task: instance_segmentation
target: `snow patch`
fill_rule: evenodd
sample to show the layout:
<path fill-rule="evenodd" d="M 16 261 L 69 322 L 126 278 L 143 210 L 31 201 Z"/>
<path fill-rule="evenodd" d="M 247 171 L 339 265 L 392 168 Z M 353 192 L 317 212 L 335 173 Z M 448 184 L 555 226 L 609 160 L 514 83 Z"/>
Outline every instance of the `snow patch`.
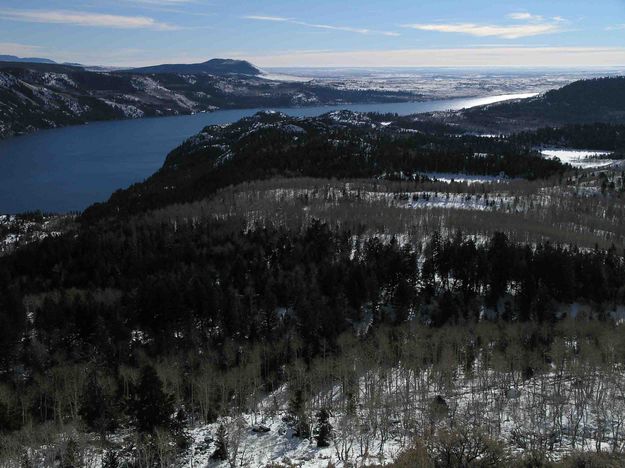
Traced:
<path fill-rule="evenodd" d="M 561 149 L 553 148 L 551 149 L 542 149 L 541 154 L 547 157 L 559 159 L 562 163 L 567 163 L 577 168 L 587 169 L 608 167 L 616 161 L 605 158 L 613 153 L 609 151 L 599 151 L 575 149 Z"/>

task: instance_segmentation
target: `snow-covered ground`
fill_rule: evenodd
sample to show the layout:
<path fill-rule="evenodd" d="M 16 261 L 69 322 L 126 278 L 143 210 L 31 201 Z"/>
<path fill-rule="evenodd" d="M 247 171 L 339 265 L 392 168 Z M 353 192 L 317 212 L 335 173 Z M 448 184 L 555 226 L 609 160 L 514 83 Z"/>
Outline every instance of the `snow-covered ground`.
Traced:
<path fill-rule="evenodd" d="M 37 221 L 14 215 L 0 215 L 0 256 L 4 255 L 11 252 L 19 246 L 42 240 L 48 237 L 53 237 L 61 235 L 73 221 L 74 216 L 70 215 L 57 216 L 55 215 L 44 215 L 41 219 Z"/>
<path fill-rule="evenodd" d="M 261 467 L 281 463 L 307 468 L 343 467 L 390 463 L 404 450 L 408 449 L 420 432 L 429 427 L 444 428 L 472 424 L 483 429 L 488 427 L 492 437 L 505 442 L 513 453 L 522 453 L 528 450 L 546 450 L 550 459 L 557 460 L 574 451 L 612 450 L 615 437 L 619 437 L 619 423 L 625 415 L 625 404 L 620 387 L 621 377 L 613 375 L 607 378 L 594 368 L 587 374 L 577 374 L 573 361 L 560 370 L 554 365 L 532 378 L 522 379 L 520 370 L 511 373 L 484 365 L 493 356 L 479 356 L 468 373 L 464 368 L 451 368 L 445 371 L 428 367 L 415 371 L 409 363 L 390 369 L 366 369 L 359 380 L 357 411 L 351 415 L 345 414 L 345 395 L 338 383 L 311 398 L 309 410 L 314 425 L 314 415 L 321 402 L 334 408 L 330 420 L 334 433 L 329 447 L 319 449 L 314 440 L 296 437 L 289 422 L 287 408 L 288 394 L 286 386 L 261 399 L 254 411 L 233 417 L 222 418 L 213 424 L 199 425 L 190 430 L 191 448 L 181 462 L 188 467 L 206 466 L 223 467 L 231 466 L 227 461 L 211 460 L 219 425 L 226 427 L 231 448 L 237 451 L 236 466 Z M 432 403 L 438 400 L 444 402 L 437 417 L 432 414 Z"/>
<path fill-rule="evenodd" d="M 609 151 L 599 151 L 576 149 L 553 149 L 542 149 L 541 152 L 544 156 L 559 159 L 561 162 L 570 164 L 574 167 L 584 169 L 603 168 L 611 165 L 616 161 L 605 158 L 612 153 Z"/>
<path fill-rule="evenodd" d="M 509 71 L 432 68 L 361 68 L 357 69 L 339 68 L 272 68 L 264 71 L 271 76 L 287 76 L 291 79 L 311 80 L 323 85 L 330 85 L 337 88 L 359 90 L 372 89 L 384 91 L 409 91 L 416 92 L 427 98 L 442 98 L 499 95 L 522 93 L 538 93 L 563 86 L 569 83 L 580 79 L 619 74 L 623 71 L 619 69 L 596 70 L 591 72 L 581 71 L 550 71 L 546 70 L 524 71 Z"/>
<path fill-rule="evenodd" d="M 351 466 L 338 458 L 336 444 L 332 441 L 329 447 L 318 448 L 314 439 L 305 439 L 295 436 L 293 429 L 286 421 L 286 409 L 272 416 L 244 414 L 235 419 L 231 418 L 223 418 L 217 423 L 196 427 L 189 432 L 192 441 L 190 449 L 183 466 L 188 467 L 203 467 L 207 466 L 225 468 L 231 466 L 229 461 L 218 461 L 210 458 L 216 448 L 214 443 L 220 423 L 230 429 L 230 437 L 236 431 L 238 449 L 237 466 L 248 467 L 262 467 L 269 466 L 273 463 L 293 464 L 303 468 L 326 468 L 331 463 L 338 467 Z M 367 464 L 388 463 L 393 461 L 402 449 L 401 445 L 391 441 L 382 453 L 370 456 L 353 456 L 360 464 L 366 461 Z M 333 425 L 338 425 L 340 417 L 331 418 Z M 258 432 L 259 426 L 269 432 Z M 259 421 L 254 424 L 254 418 Z"/>
<path fill-rule="evenodd" d="M 308 82 L 313 79 L 305 76 L 299 76 L 287 74 L 276 73 L 268 72 L 260 74 L 260 78 L 272 81 L 293 82 Z"/>

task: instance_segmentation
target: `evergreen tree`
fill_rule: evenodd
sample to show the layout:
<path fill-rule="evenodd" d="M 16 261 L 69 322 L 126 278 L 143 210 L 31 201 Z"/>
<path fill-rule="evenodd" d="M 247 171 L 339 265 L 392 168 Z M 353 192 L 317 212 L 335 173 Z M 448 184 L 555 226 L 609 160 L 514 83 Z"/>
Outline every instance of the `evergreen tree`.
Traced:
<path fill-rule="evenodd" d="M 172 425 L 173 403 L 172 398 L 163 391 L 162 383 L 155 370 L 152 366 L 147 365 L 142 368 L 140 380 L 135 392 L 134 398 L 131 402 L 131 410 L 135 418 L 135 422 L 137 429 L 141 432 L 153 432 L 155 428 L 159 427 L 167 429 L 171 429 Z"/>
<path fill-rule="evenodd" d="M 315 433 L 316 442 L 318 447 L 328 447 L 330 440 L 332 432 L 332 426 L 329 420 L 330 414 L 327 409 L 323 408 L 317 414 L 317 425 Z"/>
<path fill-rule="evenodd" d="M 81 406 L 79 412 L 84 421 L 90 429 L 98 432 L 103 439 L 108 431 L 114 429 L 115 423 L 113 412 L 113 406 L 110 398 L 104 391 L 98 380 L 97 373 L 93 370 L 89 375 L 82 397 Z"/>
<path fill-rule="evenodd" d="M 308 415 L 306 413 L 302 412 L 298 417 L 294 428 L 295 432 L 294 431 L 295 436 L 304 439 L 309 439 L 311 436 L 311 426 Z"/>
<path fill-rule="evenodd" d="M 216 448 L 212 456 L 213 459 L 220 460 L 228 460 L 229 454 L 228 449 L 227 432 L 225 426 L 221 423 L 216 434 L 217 439 L 215 443 Z"/>
<path fill-rule="evenodd" d="M 310 424 L 309 419 L 305 411 L 305 401 L 303 389 L 297 389 L 289 402 L 289 416 L 293 422 L 294 436 L 302 438 L 309 438 L 311 434 Z"/>

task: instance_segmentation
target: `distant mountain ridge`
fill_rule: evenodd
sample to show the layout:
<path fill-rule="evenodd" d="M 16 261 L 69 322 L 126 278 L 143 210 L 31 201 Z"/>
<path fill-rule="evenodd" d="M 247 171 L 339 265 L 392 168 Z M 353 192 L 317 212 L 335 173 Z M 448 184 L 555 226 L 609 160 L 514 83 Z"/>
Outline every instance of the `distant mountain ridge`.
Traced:
<path fill-rule="evenodd" d="M 56 62 L 52 60 L 44 58 L 34 57 L 20 57 L 12 55 L 0 55 L 0 62 L 20 62 L 35 63 L 56 64 Z"/>
<path fill-rule="evenodd" d="M 216 58 L 200 63 L 182 64 L 161 64 L 152 66 L 131 68 L 119 69 L 120 72 L 126 72 L 136 74 L 160 74 L 164 73 L 183 74 L 195 74 L 204 73 L 218 76 L 233 75 L 242 75 L 257 76 L 262 74 L 261 70 L 249 62 L 244 60 Z M 38 57 L 19 57 L 14 55 L 4 54 L 0 54 L 0 62 L 10 62 L 16 64 L 31 64 L 60 65 L 84 68 L 83 64 L 66 62 L 60 63 L 50 59 Z M 93 67 L 97 69 L 101 67 Z"/>
<path fill-rule="evenodd" d="M 261 74 L 260 70 L 249 62 L 242 60 L 225 59 L 215 58 L 202 63 L 186 64 L 164 64 L 152 66 L 128 69 L 129 72 L 141 74 L 166 73 L 186 73 L 190 74 L 205 73 L 216 75 L 227 75 L 231 74 L 256 76 Z"/>

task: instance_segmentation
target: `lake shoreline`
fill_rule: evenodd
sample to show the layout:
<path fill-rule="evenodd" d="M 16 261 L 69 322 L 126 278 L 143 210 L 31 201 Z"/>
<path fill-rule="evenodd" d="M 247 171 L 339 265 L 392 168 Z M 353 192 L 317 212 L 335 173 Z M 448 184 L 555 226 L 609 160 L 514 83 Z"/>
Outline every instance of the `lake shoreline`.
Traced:
<path fill-rule="evenodd" d="M 224 109 L 211 112 L 153 118 L 97 121 L 86 125 L 76 125 L 44 130 L 0 141 L 0 213 L 13 214 L 39 210 L 49 213 L 79 212 L 94 203 L 106 200 L 116 190 L 141 181 L 160 169 L 168 153 L 188 138 L 198 133 L 206 126 L 229 124 L 264 110 L 273 110 L 283 112 L 294 117 L 312 117 L 343 109 L 359 112 L 393 113 L 407 115 L 473 107 L 504 99 L 514 99 L 528 94 L 517 94 L 465 99 L 418 101 L 394 103 L 271 108 Z"/>
<path fill-rule="evenodd" d="M 210 114 L 221 111 L 243 111 L 251 109 L 268 110 L 274 109 L 274 107 L 222 107 L 208 110 L 202 110 L 185 113 L 172 114 L 156 116 L 154 115 L 139 117 L 128 117 L 124 118 L 91 120 L 80 123 L 75 123 L 53 127 L 43 128 L 35 128 L 31 131 L 18 133 L 4 137 L 0 136 L 0 141 L 4 141 L 16 138 L 27 137 L 41 132 L 76 127 L 81 127 L 100 123 L 133 121 L 155 119 L 182 117 L 200 114 Z M 423 99 L 388 101 L 348 102 L 329 104 L 320 104 L 312 103 L 309 105 L 300 105 L 281 107 L 275 107 L 281 109 L 297 109 L 320 108 L 327 107 L 333 109 L 340 106 L 358 106 L 408 104 L 431 103 L 441 101 L 466 100 L 494 98 L 503 95 L 491 95 L 487 93 L 469 94 L 465 96 L 437 96 Z M 522 96 L 536 95 L 539 93 L 531 93 L 514 93 L 506 96 Z"/>

